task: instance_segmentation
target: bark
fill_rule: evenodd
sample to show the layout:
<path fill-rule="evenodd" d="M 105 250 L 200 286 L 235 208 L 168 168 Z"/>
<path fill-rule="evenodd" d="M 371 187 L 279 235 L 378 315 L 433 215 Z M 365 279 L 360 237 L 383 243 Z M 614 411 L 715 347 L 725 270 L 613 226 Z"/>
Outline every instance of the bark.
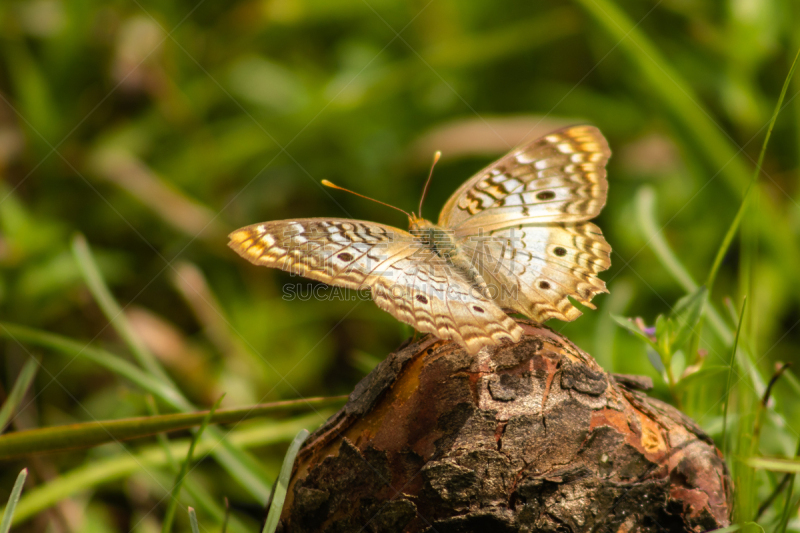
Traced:
<path fill-rule="evenodd" d="M 563 337 L 542 326 L 521 322 L 526 335 L 519 343 L 482 351 L 472 357 L 457 345 L 427 337 L 392 354 L 356 386 L 347 405 L 309 438 L 297 458 L 279 530 L 285 533 L 325 532 L 611 532 L 704 531 L 730 525 L 731 483 L 724 461 L 708 436 L 692 420 L 667 404 L 646 396 L 647 378 L 607 375 L 591 357 Z"/>

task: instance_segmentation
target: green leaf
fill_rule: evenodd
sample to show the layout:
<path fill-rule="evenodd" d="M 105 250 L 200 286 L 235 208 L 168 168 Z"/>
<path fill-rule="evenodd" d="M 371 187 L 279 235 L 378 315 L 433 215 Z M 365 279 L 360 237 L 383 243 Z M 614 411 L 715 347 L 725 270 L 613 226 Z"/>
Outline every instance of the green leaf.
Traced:
<path fill-rule="evenodd" d="M 656 371 L 663 376 L 667 369 L 664 365 L 660 353 L 655 349 L 648 346 L 646 353 L 648 360 Z"/>
<path fill-rule="evenodd" d="M 703 310 L 707 295 L 707 290 L 705 286 L 697 288 L 694 292 L 679 299 L 671 314 L 671 320 L 673 324 L 672 338 L 670 342 L 671 348 L 671 352 L 675 352 L 683 347 L 690 338 L 702 315 Z"/>
<path fill-rule="evenodd" d="M 303 443 L 309 435 L 309 431 L 303 428 L 296 436 L 289 448 L 283 462 L 278 480 L 273 491 L 270 503 L 268 515 L 261 533 L 274 533 L 278 525 L 292 471 L 295 458 Z"/>
<path fill-rule="evenodd" d="M 633 319 L 617 315 L 611 314 L 611 318 L 619 325 L 647 344 L 647 345 L 657 351 L 658 349 L 657 345 L 637 326 Z"/>
<path fill-rule="evenodd" d="M 686 390 L 692 386 L 699 386 L 697 382 L 709 382 L 718 375 L 723 374 L 728 370 L 728 366 L 718 365 L 714 365 L 710 366 L 705 366 L 699 370 L 690 374 L 684 378 L 680 380 L 677 384 L 680 390 Z"/>
<path fill-rule="evenodd" d="M 670 364 L 670 372 L 673 377 L 675 382 L 673 385 L 677 385 L 687 365 L 685 352 L 682 350 L 678 350 L 672 353 Z"/>

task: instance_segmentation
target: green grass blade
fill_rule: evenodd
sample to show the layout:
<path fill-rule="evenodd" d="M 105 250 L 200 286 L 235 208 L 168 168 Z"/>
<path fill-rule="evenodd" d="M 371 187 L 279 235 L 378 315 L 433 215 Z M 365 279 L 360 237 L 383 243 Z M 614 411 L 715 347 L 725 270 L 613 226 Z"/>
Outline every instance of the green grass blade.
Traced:
<path fill-rule="evenodd" d="M 747 300 L 745 296 L 740 313 L 735 337 L 728 366 L 728 370 L 725 389 L 723 395 L 723 425 L 722 434 L 723 456 L 727 457 L 727 427 L 728 407 L 734 370 L 734 366 L 736 362 L 736 353 L 738 346 Z"/>
<path fill-rule="evenodd" d="M 655 209 L 655 190 L 649 186 L 640 188 L 636 202 L 638 219 L 644 235 L 647 240 L 647 244 L 656 254 L 663 265 L 682 287 L 688 293 L 694 292 L 699 287 L 672 251 L 662 234 L 656 222 Z"/>
<path fill-rule="evenodd" d="M 576 0 L 613 39 L 616 44 L 629 58 L 638 75 L 633 78 L 648 81 L 650 95 L 661 104 L 670 117 L 674 117 L 690 137 L 689 145 L 695 148 L 698 157 L 707 161 L 711 168 L 718 169 L 731 191 L 740 196 L 750 181 L 751 172 L 739 149 L 728 138 L 690 86 L 669 63 L 636 23 L 611 0 Z M 767 194 L 757 201 L 758 216 L 763 222 L 758 228 L 763 239 L 774 251 L 781 264 L 784 274 L 796 281 L 800 281 L 800 269 L 795 268 L 800 262 L 800 249 L 792 233 L 773 229 L 785 226 L 781 211 Z"/>
<path fill-rule="evenodd" d="M 789 384 L 795 395 L 800 396 L 800 379 L 797 378 L 791 370 L 787 370 L 784 375 L 785 381 Z"/>
<path fill-rule="evenodd" d="M 778 529 L 777 528 L 778 533 L 785 533 L 789 521 L 792 513 L 792 510 L 796 508 L 792 501 L 794 484 L 797 473 L 793 472 L 789 476 L 787 484 L 787 492 L 780 523 Z M 795 454 L 795 461 L 800 457 L 800 440 L 799 438 Z"/>
<path fill-rule="evenodd" d="M 156 434 L 156 439 L 165 452 L 169 466 L 173 473 L 177 473 L 179 468 L 176 461 L 172 455 L 169 446 L 169 440 L 164 432 L 160 432 Z M 146 406 L 151 417 L 160 416 L 157 405 L 153 396 L 148 394 L 145 399 Z"/>
<path fill-rule="evenodd" d="M 731 224 L 728 229 L 717 253 L 708 276 L 706 284 L 709 290 L 709 297 L 712 290 L 720 266 L 737 231 L 747 207 L 750 196 L 758 180 L 767 148 L 774 126 L 783 104 L 784 99 L 800 57 L 800 50 L 798 50 L 786 77 L 770 121 L 767 130 L 752 178 L 745 192 L 739 208 Z"/>
<path fill-rule="evenodd" d="M 221 529 L 221 533 L 226 533 L 230 518 L 230 506 L 228 498 L 224 496 L 225 511 Z"/>
<path fill-rule="evenodd" d="M 671 275 L 676 279 L 687 292 L 694 292 L 698 286 L 677 258 L 658 229 L 655 219 L 655 194 L 651 187 L 645 187 L 640 191 L 637 201 L 637 208 L 639 221 L 650 246 Z M 734 340 L 734 333 L 725 322 L 714 306 L 710 302 L 705 307 L 705 316 L 715 332 L 725 345 L 731 345 Z M 762 395 L 766 388 L 766 384 L 753 361 L 752 355 L 744 348 L 742 352 L 746 353 L 748 357 L 741 357 L 739 363 L 745 371 L 758 395 Z"/>
<path fill-rule="evenodd" d="M 211 418 L 218 407 L 224 396 L 221 396 L 204 417 L 199 428 L 191 440 L 189 448 L 180 470 L 176 478 L 162 524 L 162 533 L 169 533 L 171 530 L 180 494 L 181 488 L 188 473 L 196 445 L 208 425 Z"/>
<path fill-rule="evenodd" d="M 745 526 L 752 526 L 757 528 L 763 533 L 765 529 L 757 523 L 751 521 L 747 521 L 740 524 L 734 524 L 730 526 L 707 532 L 710 533 L 732 533 L 736 531 L 741 530 Z"/>
<path fill-rule="evenodd" d="M 27 468 L 23 468 L 20 472 L 17 478 L 2 516 L 2 521 L 0 521 L 0 533 L 8 533 L 10 529 L 15 512 L 27 475 Z"/>
<path fill-rule="evenodd" d="M 79 235 L 73 239 L 73 252 L 90 290 L 111 323 L 128 345 L 141 365 L 146 371 L 165 385 L 170 385 L 178 392 L 172 381 L 149 350 L 144 345 L 133 330 L 120 307 L 114 299 L 107 287 L 93 258 L 88 245 L 83 237 Z M 223 439 L 221 447 L 214 452 L 214 456 L 231 475 L 251 492 L 257 499 L 265 499 L 270 492 L 262 467 L 254 458 L 233 447 Z M 180 396 L 182 405 L 179 410 L 195 410 L 189 401 Z M 212 428 L 208 433 L 216 435 L 216 428 Z"/>
<path fill-rule="evenodd" d="M 701 155 L 709 159 L 714 168 L 719 168 L 735 192 L 739 195 L 749 180 L 749 172 L 746 165 L 726 136 L 713 120 L 707 110 L 698 103 L 702 100 L 692 91 L 691 87 L 669 63 L 652 42 L 642 31 L 640 26 L 627 16 L 612 0 L 577 0 L 586 9 L 612 37 L 622 51 L 627 54 L 642 79 L 649 83 L 651 94 L 662 102 L 686 128 L 696 144 Z"/>
<path fill-rule="evenodd" d="M 162 448 L 158 445 L 150 445 L 132 453 L 126 450 L 114 456 L 93 461 L 60 475 L 47 483 L 33 488 L 22 497 L 16 510 L 13 523 L 19 523 L 54 505 L 60 501 L 76 493 L 107 483 L 119 480 L 143 469 L 162 468 L 168 465 L 168 460 Z M 319 425 L 319 417 L 316 413 L 305 416 L 231 431 L 226 439 L 233 445 L 245 449 L 288 441 L 292 439 L 301 428 Z M 222 441 L 220 436 L 214 436 L 208 430 L 205 437 L 197 444 L 196 453 L 207 454 L 219 446 Z M 184 456 L 188 451 L 188 439 L 172 441 L 169 446 L 173 456 Z M 333 413 L 329 411 L 322 414 L 328 416 Z M 266 501 L 267 497 L 256 501 Z"/>
<path fill-rule="evenodd" d="M 226 514 L 226 510 L 217 500 L 217 496 L 211 496 L 208 491 L 214 487 L 205 488 L 199 483 L 189 483 L 184 485 L 182 490 L 186 493 L 189 501 L 192 501 L 194 507 L 198 514 L 203 513 L 210 519 L 216 523 L 220 523 L 224 521 Z M 167 475 L 165 467 L 164 471 L 154 471 L 149 473 L 152 477 L 154 486 L 154 490 L 169 486 L 174 480 L 179 468 L 176 468 Z M 255 523 L 247 523 L 241 520 L 237 517 L 232 517 L 230 521 L 230 529 L 232 533 L 252 533 L 255 529 Z"/>
<path fill-rule="evenodd" d="M 261 533 L 274 533 L 277 528 L 293 468 L 295 458 L 303 443 L 309 435 L 309 431 L 303 428 L 296 436 L 290 446 L 284 458 L 280 473 L 272 495 L 268 515 Z"/>
<path fill-rule="evenodd" d="M 694 293 L 699 286 L 681 263 L 668 244 L 657 224 L 655 213 L 655 190 L 651 187 L 647 186 L 641 188 L 637 196 L 637 209 L 638 219 L 648 246 L 652 249 L 662 264 L 687 293 Z M 732 333 L 719 314 L 711 305 L 705 307 L 705 313 L 718 336 L 728 345 L 732 341 Z"/>
<path fill-rule="evenodd" d="M 103 421 L 80 423 L 8 433 L 0 436 L 0 460 L 40 453 L 50 453 L 96 446 L 110 442 L 116 442 L 146 437 L 163 433 L 191 428 L 201 424 L 210 411 L 206 410 L 193 413 L 185 413 L 158 415 Z M 287 413 L 307 410 L 313 408 L 341 405 L 346 401 L 346 395 L 335 397 L 323 397 L 259 404 L 237 408 L 216 410 L 212 415 L 211 422 L 217 424 L 237 423 L 246 420 L 276 413 Z"/>
<path fill-rule="evenodd" d="M 23 367 L 19 375 L 0 410 L 0 433 L 5 430 L 7 425 L 17 411 L 21 402 L 31 385 L 36 374 L 39 364 L 37 360 L 31 356 Z"/>
<path fill-rule="evenodd" d="M 212 427 L 206 431 L 206 440 L 212 438 L 219 441 L 219 446 L 213 448 L 213 456 L 228 472 L 239 483 L 259 502 L 267 501 L 270 491 L 269 475 L 265 472 L 263 465 L 251 455 L 233 444 L 225 437 L 225 433 L 218 428 Z M 322 423 L 318 417 L 315 422 Z"/>
<path fill-rule="evenodd" d="M 200 533 L 196 513 L 194 509 L 190 506 L 188 509 L 188 514 L 192 533 Z"/>
<path fill-rule="evenodd" d="M 800 460 L 794 459 L 771 458 L 763 457 L 750 457 L 745 461 L 748 465 L 756 469 L 768 470 L 776 472 L 782 472 L 796 474 L 800 473 Z"/>
<path fill-rule="evenodd" d="M 191 407 L 173 387 L 162 383 L 127 361 L 108 351 L 91 347 L 84 343 L 74 341 L 66 337 L 14 324 L 0 322 L 0 337 L 6 337 L 20 343 L 28 343 L 50 349 L 73 358 L 80 357 L 90 361 L 134 383 L 146 391 L 161 399 L 176 409 L 185 410 Z"/>
<path fill-rule="evenodd" d="M 94 298 L 111 324 L 129 347 L 139 363 L 147 372 L 165 383 L 172 384 L 172 380 L 167 375 L 156 359 L 136 334 L 126 318 L 123 310 L 116 301 L 104 281 L 86 239 L 79 234 L 72 239 L 72 250 L 81 272 Z"/>
<path fill-rule="evenodd" d="M 88 347 L 64 337 L 16 325 L 0 323 L 0 336 L 6 336 L 18 342 L 23 341 L 53 349 L 57 352 L 73 357 L 83 357 L 101 366 L 130 379 L 155 396 L 160 398 L 178 411 L 196 411 L 195 407 L 171 386 L 163 383 L 120 358 L 106 351 Z M 214 448 L 213 456 L 256 500 L 263 501 L 270 495 L 270 487 L 260 465 L 252 456 L 230 445 L 216 428 L 208 428 L 207 437 L 222 438 L 221 446 Z"/>

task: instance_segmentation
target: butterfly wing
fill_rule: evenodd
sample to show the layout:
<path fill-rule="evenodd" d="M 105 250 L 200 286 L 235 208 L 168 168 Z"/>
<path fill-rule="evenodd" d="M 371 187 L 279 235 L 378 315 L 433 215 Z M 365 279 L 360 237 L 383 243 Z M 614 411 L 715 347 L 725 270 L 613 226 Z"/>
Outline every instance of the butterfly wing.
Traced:
<path fill-rule="evenodd" d="M 369 278 L 386 263 L 412 254 L 413 237 L 409 233 L 389 226 L 367 222 L 345 219 L 310 218 L 265 222 L 238 229 L 229 235 L 229 247 L 253 264 L 279 269 L 333 285 L 359 290 L 370 287 Z"/>
<path fill-rule="evenodd" d="M 481 294 L 450 266 L 432 261 L 416 261 L 411 257 L 394 262 L 388 266 L 387 273 L 374 280 L 372 293 L 377 305 L 402 321 L 412 325 L 419 331 L 431 333 L 442 339 L 452 339 L 465 347 L 470 354 L 476 354 L 483 346 L 500 344 L 504 340 L 518 342 L 523 333 L 521 327 L 490 299 Z"/>
<path fill-rule="evenodd" d="M 521 328 L 492 301 L 477 291 L 450 266 L 409 233 L 386 225 L 355 220 L 314 218 L 260 223 L 231 232 L 229 246 L 246 259 L 255 264 L 280 269 L 330 284 L 359 290 L 369 288 L 377 305 L 397 318 L 423 332 L 431 333 L 442 339 L 453 339 L 473 354 L 483 346 L 500 343 L 505 339 L 517 342 L 522 334 Z"/>
<path fill-rule="evenodd" d="M 520 226 L 492 231 L 487 236 L 466 238 L 461 247 L 470 257 L 491 289 L 494 300 L 500 307 L 519 312 L 539 322 L 554 318 L 565 321 L 572 321 L 582 314 L 570 301 L 571 297 L 582 304 L 592 308 L 591 300 L 596 294 L 608 292 L 604 283 L 596 274 L 609 268 L 611 248 L 606 242 L 597 226 L 589 222 L 574 224 L 563 224 Z"/>
<path fill-rule="evenodd" d="M 451 196 L 440 215 L 439 225 L 454 230 L 457 236 L 470 235 L 480 228 L 485 232 L 520 224 L 578 223 L 596 217 L 606 202 L 607 184 L 605 165 L 611 154 L 607 142 L 598 129 L 591 126 L 573 126 L 556 131 L 513 151 L 476 174 L 466 182 Z"/>
<path fill-rule="evenodd" d="M 597 294 L 608 290 L 596 274 L 610 267 L 610 248 L 598 227 L 586 221 L 596 216 L 605 204 L 607 191 L 605 164 L 611 155 L 607 142 L 598 129 L 591 126 L 574 126 L 554 132 L 513 151 L 475 175 L 453 194 L 440 215 L 440 224 L 453 230 L 461 245 L 492 289 L 499 306 L 524 314 L 540 322 L 553 317 L 570 322 L 582 314 L 570 301 L 570 297 L 592 308 L 591 299 Z"/>

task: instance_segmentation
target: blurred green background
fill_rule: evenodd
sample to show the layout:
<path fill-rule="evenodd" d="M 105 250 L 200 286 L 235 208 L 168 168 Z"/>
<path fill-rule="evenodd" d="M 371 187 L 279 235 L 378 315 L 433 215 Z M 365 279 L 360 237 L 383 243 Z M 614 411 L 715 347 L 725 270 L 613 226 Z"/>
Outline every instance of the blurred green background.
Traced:
<path fill-rule="evenodd" d="M 295 217 L 353 217 L 406 227 L 402 214 L 320 185 L 322 178 L 409 210 L 416 208 L 434 150 L 443 151 L 423 214 L 432 221 L 449 195 L 470 175 L 518 143 L 566 124 L 592 122 L 606 134 L 613 151 L 608 205 L 596 221 L 614 249 L 611 269 L 603 275 L 611 292 L 594 300 L 598 307 L 573 323 L 547 323 L 596 357 L 608 371 L 652 375 L 658 396 L 677 403 L 719 440 L 728 359 L 735 315 L 748 296 L 741 342 L 752 367 L 733 373 L 732 445 L 740 453 L 756 427 L 764 435 L 752 455 L 792 456 L 800 433 L 798 385 L 791 370 L 776 384 L 767 414 L 761 420 L 756 401 L 779 361 L 797 362 L 800 348 L 800 100 L 800 78 L 790 84 L 754 194 L 710 297 L 728 333 L 706 327 L 699 339 L 701 357 L 679 355 L 670 385 L 650 361 L 644 344 L 615 324 L 610 315 L 640 316 L 649 326 L 691 288 L 686 276 L 703 283 L 753 172 L 769 121 L 800 40 L 800 4 L 795 1 L 704 0 L 467 3 L 450 0 L 243 0 L 231 2 L 157 2 L 149 0 L 34 0 L 0 2 L 0 320 L 48 332 L 130 359 L 131 350 L 90 292 L 71 243 L 77 232 L 85 236 L 102 275 L 142 348 L 153 354 L 189 401 L 206 408 L 225 392 L 224 406 L 347 393 L 368 370 L 412 332 L 369 302 L 284 297 L 286 284 L 302 284 L 301 296 L 317 283 L 248 264 L 226 247 L 228 231 L 254 222 Z M 39 358 L 38 375 L 7 431 L 149 414 L 143 391 L 130 381 L 83 358 L 21 340 L 2 326 L 0 380 L 5 398 L 28 359 Z M 19 531 L 158 531 L 173 474 L 143 464 L 121 476 L 69 485 L 48 511 L 34 511 Z M 147 444 L 139 441 L 0 465 L 0 502 L 4 500 L 21 466 L 33 468 L 27 487 L 46 486 L 101 459 L 122 458 Z M 244 527 L 256 530 L 261 493 L 208 458 L 194 468 L 189 480 L 218 506 L 227 495 Z M 274 480 L 290 435 L 256 447 L 252 456 L 265 483 Z M 748 498 L 760 503 L 780 481 L 782 474 L 760 472 L 747 482 Z M 686 272 L 669 262 L 654 235 L 663 235 Z M 331 413 L 312 409 L 303 423 L 311 429 Z M 200 507 L 200 522 L 217 528 L 212 506 Z M 783 510 L 780 498 L 760 518 L 770 524 Z M 269 428 L 286 420 L 261 420 L 242 427 Z M 198 506 L 197 495 L 183 493 L 181 503 Z M 180 512 L 175 529 L 189 528 Z"/>

